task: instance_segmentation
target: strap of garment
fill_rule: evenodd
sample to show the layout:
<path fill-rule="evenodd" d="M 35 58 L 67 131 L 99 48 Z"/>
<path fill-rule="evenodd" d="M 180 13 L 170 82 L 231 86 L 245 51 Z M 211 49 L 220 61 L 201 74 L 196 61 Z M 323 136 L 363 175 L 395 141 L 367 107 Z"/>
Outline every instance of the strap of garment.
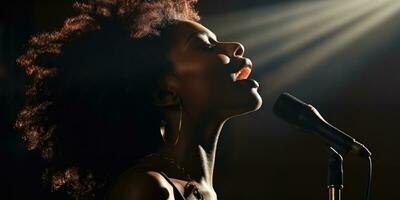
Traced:
<path fill-rule="evenodd" d="M 139 164 L 133 168 L 136 170 L 145 172 L 146 171 L 154 171 L 160 173 L 171 186 L 173 187 L 175 200 L 185 200 L 184 196 L 183 195 L 178 189 L 176 186 L 168 176 L 163 172 L 159 170 L 144 164 Z"/>

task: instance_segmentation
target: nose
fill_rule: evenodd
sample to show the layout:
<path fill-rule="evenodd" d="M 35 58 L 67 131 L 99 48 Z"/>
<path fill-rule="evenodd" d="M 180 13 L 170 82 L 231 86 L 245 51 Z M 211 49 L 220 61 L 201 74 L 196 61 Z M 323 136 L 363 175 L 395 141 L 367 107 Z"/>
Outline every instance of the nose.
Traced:
<path fill-rule="evenodd" d="M 226 54 L 230 56 L 231 57 L 242 57 L 244 54 L 244 47 L 241 43 L 235 42 L 225 42 L 224 44 L 226 52 Z"/>

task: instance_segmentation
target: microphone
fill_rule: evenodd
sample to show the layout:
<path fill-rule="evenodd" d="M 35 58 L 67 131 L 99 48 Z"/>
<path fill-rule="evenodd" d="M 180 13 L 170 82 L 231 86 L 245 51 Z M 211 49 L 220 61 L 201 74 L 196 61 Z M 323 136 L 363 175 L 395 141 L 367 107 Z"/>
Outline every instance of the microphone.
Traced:
<path fill-rule="evenodd" d="M 349 152 L 354 152 L 363 157 L 367 157 L 371 156 L 371 152 L 362 144 L 347 134 L 328 123 L 321 115 L 313 106 L 302 101 L 293 96 L 288 93 L 282 93 L 278 98 L 273 107 L 273 110 L 276 115 L 289 123 L 306 130 L 308 130 L 316 134 L 321 138 L 329 145 L 338 151 L 343 155 L 345 155 Z"/>

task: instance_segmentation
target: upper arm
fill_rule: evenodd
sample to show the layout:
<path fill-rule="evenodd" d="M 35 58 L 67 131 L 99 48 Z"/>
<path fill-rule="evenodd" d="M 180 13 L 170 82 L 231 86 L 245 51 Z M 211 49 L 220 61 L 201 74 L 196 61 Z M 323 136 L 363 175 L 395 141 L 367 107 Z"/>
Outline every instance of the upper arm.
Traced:
<path fill-rule="evenodd" d="M 150 171 L 146 172 L 134 173 L 129 173 L 124 175 L 116 182 L 111 191 L 109 195 L 109 200 L 174 200 L 173 189 L 171 185 L 167 182 L 163 176 L 156 172 Z"/>

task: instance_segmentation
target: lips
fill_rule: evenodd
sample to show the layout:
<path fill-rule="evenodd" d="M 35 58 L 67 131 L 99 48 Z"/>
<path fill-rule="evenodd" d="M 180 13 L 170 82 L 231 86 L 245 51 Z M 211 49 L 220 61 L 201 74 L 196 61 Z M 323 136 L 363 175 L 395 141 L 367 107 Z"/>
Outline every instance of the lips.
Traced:
<path fill-rule="evenodd" d="M 244 58 L 238 68 L 238 71 L 234 72 L 233 79 L 234 77 L 234 81 L 241 80 L 249 79 L 247 78 L 250 76 L 252 69 L 252 63 L 250 59 L 246 58 Z"/>
<path fill-rule="evenodd" d="M 243 80 L 248 78 L 251 72 L 251 68 L 247 66 L 246 66 L 242 68 L 239 72 L 235 73 L 236 80 Z"/>
<path fill-rule="evenodd" d="M 239 66 L 238 66 L 236 71 L 232 73 L 234 82 L 246 84 L 252 88 L 258 88 L 259 86 L 258 82 L 253 79 L 249 79 L 249 77 L 252 71 L 252 63 L 250 59 L 246 58 L 244 58 Z"/>

